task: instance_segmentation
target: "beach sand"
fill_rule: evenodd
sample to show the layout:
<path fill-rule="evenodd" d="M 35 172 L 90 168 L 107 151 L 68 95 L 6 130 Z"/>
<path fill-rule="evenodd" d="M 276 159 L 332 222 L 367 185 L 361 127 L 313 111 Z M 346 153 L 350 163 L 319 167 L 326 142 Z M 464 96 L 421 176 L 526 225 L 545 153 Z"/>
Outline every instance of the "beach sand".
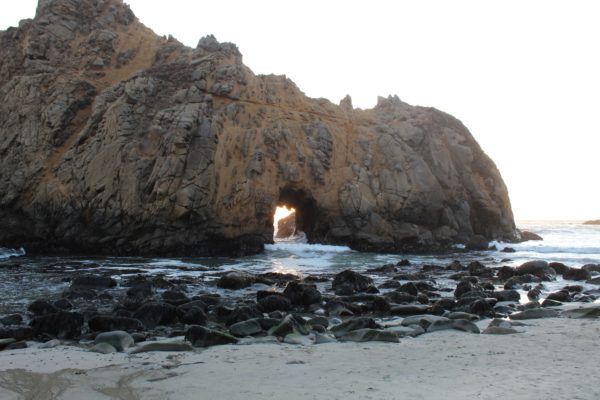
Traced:
<path fill-rule="evenodd" d="M 240 346 L 222 346 L 191 352 L 99 355 L 69 345 L 50 349 L 35 349 L 11 350 L 0 353 L 0 400 L 23 399 L 228 399 L 445 399 L 600 399 L 599 361 L 600 319 L 580 320 L 554 318 L 525 321 L 529 325 L 517 328 L 524 333 L 509 335 L 478 335 L 455 331 L 434 332 L 412 339 L 402 339 L 400 344 L 371 342 L 365 343 L 333 343 L 305 347 L 285 344 L 260 344 Z"/>

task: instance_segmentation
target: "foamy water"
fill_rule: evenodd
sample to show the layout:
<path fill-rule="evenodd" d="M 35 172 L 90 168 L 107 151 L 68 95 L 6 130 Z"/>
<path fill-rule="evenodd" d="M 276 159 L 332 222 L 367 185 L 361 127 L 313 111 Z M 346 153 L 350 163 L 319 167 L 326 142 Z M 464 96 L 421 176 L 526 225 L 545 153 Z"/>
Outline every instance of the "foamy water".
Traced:
<path fill-rule="evenodd" d="M 525 222 L 519 224 L 519 228 L 540 234 L 545 240 L 518 244 L 494 243 L 498 250 L 483 252 L 458 252 L 441 255 L 406 255 L 374 253 L 361 253 L 344 246 L 333 246 L 307 243 L 304 237 L 291 238 L 266 246 L 264 254 L 237 258 L 218 257 L 214 258 L 165 258 L 113 257 L 91 258 L 69 257 L 28 257 L 24 250 L 0 249 L 0 315 L 3 310 L 15 310 L 34 298 L 60 292 L 68 286 L 67 279 L 75 273 L 101 271 L 111 273 L 118 281 L 135 274 L 161 275 L 166 277 L 187 279 L 189 290 L 199 292 L 217 290 L 211 283 L 224 272 L 234 270 L 262 273 L 269 272 L 290 273 L 302 276 L 327 274 L 331 275 L 349 267 L 365 274 L 368 269 L 390 263 L 396 263 L 402 259 L 409 259 L 417 270 L 423 264 L 447 265 L 454 260 L 459 260 L 464 264 L 477 260 L 492 268 L 504 265 L 517 266 L 528 260 L 546 260 L 550 262 L 561 262 L 569 266 L 576 267 L 591 263 L 600 264 L 600 227 L 583 225 L 571 222 Z M 556 290 L 568 284 L 559 277 L 557 281 L 546 284 L 548 291 Z M 505 253 L 500 251 L 506 247 L 513 247 L 517 253 Z M 439 285 L 451 287 L 455 282 L 438 281 Z M 372 274 L 377 283 L 386 278 Z M 228 295 L 243 295 L 245 291 L 239 291 Z"/>

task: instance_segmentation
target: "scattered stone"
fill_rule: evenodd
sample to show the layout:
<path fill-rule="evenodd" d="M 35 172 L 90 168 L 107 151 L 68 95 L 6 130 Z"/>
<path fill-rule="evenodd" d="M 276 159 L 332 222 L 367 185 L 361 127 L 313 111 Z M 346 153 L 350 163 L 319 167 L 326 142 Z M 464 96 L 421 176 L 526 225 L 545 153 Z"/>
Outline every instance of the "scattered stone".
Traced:
<path fill-rule="evenodd" d="M 365 317 L 355 317 L 357 318 L 352 318 L 332 327 L 330 330 L 334 335 L 337 338 L 344 336 L 348 333 L 355 330 L 370 328 L 371 329 L 378 329 L 379 325 L 371 318 Z"/>
<path fill-rule="evenodd" d="M 547 300 L 552 300 L 560 302 L 571 302 L 572 300 L 571 296 L 569 292 L 565 290 L 560 290 L 562 291 L 553 292 L 547 295 Z"/>
<path fill-rule="evenodd" d="M 185 339 L 191 342 L 192 346 L 197 347 L 208 347 L 218 345 L 234 344 L 237 343 L 238 339 L 226 333 L 214 330 L 199 325 L 195 325 L 189 327 L 185 335 Z"/>
<path fill-rule="evenodd" d="M 78 339 L 81 335 L 81 331 L 83 327 L 84 319 L 82 315 L 78 313 L 63 311 L 59 311 L 59 312 L 34 318 L 29 325 L 34 329 L 36 335 L 47 334 L 55 337 L 59 339 Z"/>
<path fill-rule="evenodd" d="M 595 318 L 600 317 L 600 305 L 593 306 L 585 307 L 580 307 L 580 308 L 563 311 L 563 315 L 569 318 Z"/>
<path fill-rule="evenodd" d="M 478 315 L 462 312 L 450 312 L 446 317 L 449 319 L 454 320 L 459 319 L 463 319 L 471 321 L 478 320 L 480 319 Z"/>
<path fill-rule="evenodd" d="M 502 327 L 496 326 L 489 326 L 481 333 L 484 334 L 488 334 L 499 335 L 510 334 L 521 333 L 513 328 Z"/>
<path fill-rule="evenodd" d="M 268 313 L 274 311 L 287 311 L 291 309 L 291 305 L 290 300 L 286 297 L 280 294 L 272 294 L 262 298 L 258 301 L 258 305 L 261 311 Z"/>
<path fill-rule="evenodd" d="M 590 271 L 584 269 L 576 268 L 570 268 L 564 272 L 562 276 L 566 280 L 585 281 L 591 278 L 591 276 Z"/>
<path fill-rule="evenodd" d="M 328 335 L 319 333 L 315 333 L 315 339 L 314 344 L 319 344 L 332 343 L 336 342 L 335 338 L 332 337 Z"/>
<path fill-rule="evenodd" d="M 39 349 L 49 349 L 54 348 L 60 345 L 61 345 L 61 341 L 57 339 L 53 339 L 43 343 L 38 346 Z"/>
<path fill-rule="evenodd" d="M 511 278 L 515 275 L 515 269 L 511 267 L 507 266 L 502 266 L 504 267 L 499 268 L 497 272 L 497 276 L 500 280 L 505 281 Z"/>
<path fill-rule="evenodd" d="M 521 240 L 522 242 L 529 241 L 541 241 L 544 239 L 540 236 L 532 232 L 526 231 L 522 231 L 520 232 Z"/>
<path fill-rule="evenodd" d="M 92 352 L 103 354 L 107 354 L 116 353 L 117 349 L 113 346 L 111 344 L 104 342 L 96 344 L 88 350 Z"/>
<path fill-rule="evenodd" d="M 42 299 L 38 299 L 33 302 L 29 305 L 28 310 L 36 316 L 40 316 L 49 314 L 53 314 L 59 311 L 59 309 L 49 302 Z"/>
<path fill-rule="evenodd" d="M 117 283 L 115 279 L 105 276 L 86 275 L 84 276 L 79 276 L 74 278 L 71 283 L 71 288 L 94 289 L 108 289 L 116 287 Z"/>
<path fill-rule="evenodd" d="M 247 273 L 236 271 L 232 271 L 222 276 L 217 282 L 218 287 L 226 289 L 237 290 L 248 287 L 252 285 L 256 282 L 256 278 L 252 275 Z"/>
<path fill-rule="evenodd" d="M 516 273 L 521 276 L 526 275 L 532 275 L 537 277 L 544 281 L 550 281 L 556 279 L 556 271 L 552 268 L 549 265 L 546 261 L 540 260 L 535 260 L 527 262 L 516 268 Z"/>
<path fill-rule="evenodd" d="M 416 315 L 424 313 L 430 310 L 430 305 L 412 304 L 414 305 L 398 305 L 391 307 L 389 311 L 391 315 L 403 316 Z"/>
<path fill-rule="evenodd" d="M 313 344 L 314 342 L 315 341 L 308 336 L 307 335 L 303 335 L 297 332 L 293 332 L 286 335 L 283 340 L 284 343 L 299 345 L 307 346 Z"/>
<path fill-rule="evenodd" d="M 243 337 L 255 335 L 263 332 L 263 328 L 261 324 L 257 318 L 253 318 L 255 319 L 250 319 L 246 321 L 239 322 L 234 324 L 229 327 L 229 332 L 233 335 L 237 337 Z"/>
<path fill-rule="evenodd" d="M 110 332 L 104 332 L 97 335 L 95 339 L 95 344 L 105 343 L 109 344 L 115 348 L 116 350 L 120 352 L 134 345 L 135 341 L 130 334 L 124 331 L 114 331 Z"/>
<path fill-rule="evenodd" d="M 494 291 L 489 294 L 490 297 L 495 298 L 500 302 L 504 301 L 511 302 L 519 302 L 520 300 L 520 293 L 515 290 L 504 290 L 500 291 Z"/>
<path fill-rule="evenodd" d="M 298 316 L 291 314 L 289 314 L 277 325 L 268 330 L 268 334 L 273 336 L 282 337 L 282 338 L 291 333 L 297 332 L 303 335 L 307 335 L 310 331 L 310 327 L 304 319 Z"/>
<path fill-rule="evenodd" d="M 373 284 L 373 280 L 369 277 L 360 274 L 351 270 L 345 270 L 335 275 L 332 284 L 332 288 L 336 293 L 341 292 L 339 293 L 348 291 L 350 295 L 357 292 L 363 292 L 370 288 Z"/>
<path fill-rule="evenodd" d="M 371 329 L 365 328 L 367 329 L 360 329 L 351 331 L 347 333 L 340 337 L 336 335 L 338 337 L 343 341 L 362 342 L 377 341 L 386 342 L 399 343 L 399 339 L 398 334 L 392 331 L 386 330 Z"/>
<path fill-rule="evenodd" d="M 52 303 L 54 307 L 55 307 L 62 310 L 69 310 L 73 308 L 73 304 L 67 299 L 66 298 L 62 298 L 57 300 Z"/>
<path fill-rule="evenodd" d="M 320 302 L 322 298 L 321 293 L 317 290 L 316 285 L 312 284 L 300 283 L 292 281 L 287 284 L 285 289 L 282 295 L 286 296 L 293 305 L 305 306 L 309 306 Z"/>
<path fill-rule="evenodd" d="M 33 328 L 26 326 L 11 326 L 4 328 L 0 328 L 0 339 L 10 338 L 14 338 L 18 341 L 29 340 L 33 338 L 35 334 L 35 332 Z"/>
<path fill-rule="evenodd" d="M 400 326 L 411 326 L 416 325 L 420 326 L 425 329 L 426 329 L 432 324 L 436 322 L 443 322 L 450 321 L 448 318 L 440 316 L 430 315 L 415 315 L 403 319 Z"/>
<path fill-rule="evenodd" d="M 4 350 L 5 349 L 10 345 L 17 342 L 16 339 L 12 338 L 3 338 L 5 339 L 0 339 L 0 351 Z"/>
<path fill-rule="evenodd" d="M 108 316 L 101 316 L 93 316 L 88 322 L 89 328 L 93 331 L 101 332 L 120 331 L 125 331 L 129 332 L 138 331 L 142 331 L 144 328 L 143 324 L 137 319 L 124 317 Z"/>
<path fill-rule="evenodd" d="M 14 314 L 1 318 L 0 319 L 0 323 L 4 325 L 20 325 L 23 321 L 23 317 L 19 314 Z"/>
<path fill-rule="evenodd" d="M 543 308 L 538 308 L 536 309 L 529 309 L 516 313 L 511 314 L 509 317 L 513 320 L 525 320 L 529 319 L 552 318 L 559 317 L 559 313 L 555 310 Z"/>
<path fill-rule="evenodd" d="M 193 351 L 193 347 L 187 343 L 169 342 L 163 342 L 159 343 L 148 343 L 136 348 L 129 353 L 132 354 L 136 354 L 150 352 L 176 352 Z"/>
<path fill-rule="evenodd" d="M 133 318 L 138 319 L 148 329 L 152 329 L 159 325 L 168 325 L 177 321 L 178 317 L 177 307 L 167 303 L 152 302 L 143 305 L 133 313 Z"/>

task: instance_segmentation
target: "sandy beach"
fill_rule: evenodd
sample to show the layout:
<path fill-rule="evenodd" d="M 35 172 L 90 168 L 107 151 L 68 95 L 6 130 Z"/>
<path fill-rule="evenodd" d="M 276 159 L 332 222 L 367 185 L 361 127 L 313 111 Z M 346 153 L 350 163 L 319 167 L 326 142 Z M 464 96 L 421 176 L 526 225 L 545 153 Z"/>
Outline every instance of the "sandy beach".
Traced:
<path fill-rule="evenodd" d="M 268 344 L 221 346 L 193 352 L 100 355 L 70 346 L 61 346 L 48 350 L 31 348 L 0 353 L 0 399 L 24 399 L 267 399 L 271 398 L 302 399 L 495 399 L 503 397 L 513 399 L 600 399 L 597 344 L 600 337 L 600 319 L 576 320 L 561 318 L 527 321 L 520 334 L 506 335 L 479 335 L 453 331 L 434 332 L 414 339 L 402 339 L 400 344 L 378 343 L 337 343 L 307 346 Z"/>

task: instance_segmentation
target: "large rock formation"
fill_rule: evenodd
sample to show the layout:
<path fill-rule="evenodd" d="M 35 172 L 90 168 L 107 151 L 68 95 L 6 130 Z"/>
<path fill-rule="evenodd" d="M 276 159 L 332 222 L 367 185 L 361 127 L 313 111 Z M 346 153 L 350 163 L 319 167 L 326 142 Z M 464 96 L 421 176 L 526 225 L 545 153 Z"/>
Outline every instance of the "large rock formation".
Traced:
<path fill-rule="evenodd" d="M 410 106 L 396 97 L 380 98 L 375 108 L 367 110 L 354 109 L 348 96 L 337 106 L 324 99 L 309 99 L 285 76 L 256 76 L 244 65 L 236 45 L 218 42 L 211 35 L 201 39 L 194 50 L 170 38 L 159 37 L 139 22 L 122 0 L 40 0 L 35 18 L 0 33 L 0 246 L 23 246 L 31 253 L 187 254 L 248 253 L 261 251 L 264 243 L 273 241 L 273 212 L 279 203 L 296 208 L 298 226 L 312 242 L 346 244 L 361 250 L 408 251 L 440 249 L 478 234 L 490 238 L 514 239 L 516 232 L 507 191 L 498 170 L 460 121 L 436 109 Z"/>

